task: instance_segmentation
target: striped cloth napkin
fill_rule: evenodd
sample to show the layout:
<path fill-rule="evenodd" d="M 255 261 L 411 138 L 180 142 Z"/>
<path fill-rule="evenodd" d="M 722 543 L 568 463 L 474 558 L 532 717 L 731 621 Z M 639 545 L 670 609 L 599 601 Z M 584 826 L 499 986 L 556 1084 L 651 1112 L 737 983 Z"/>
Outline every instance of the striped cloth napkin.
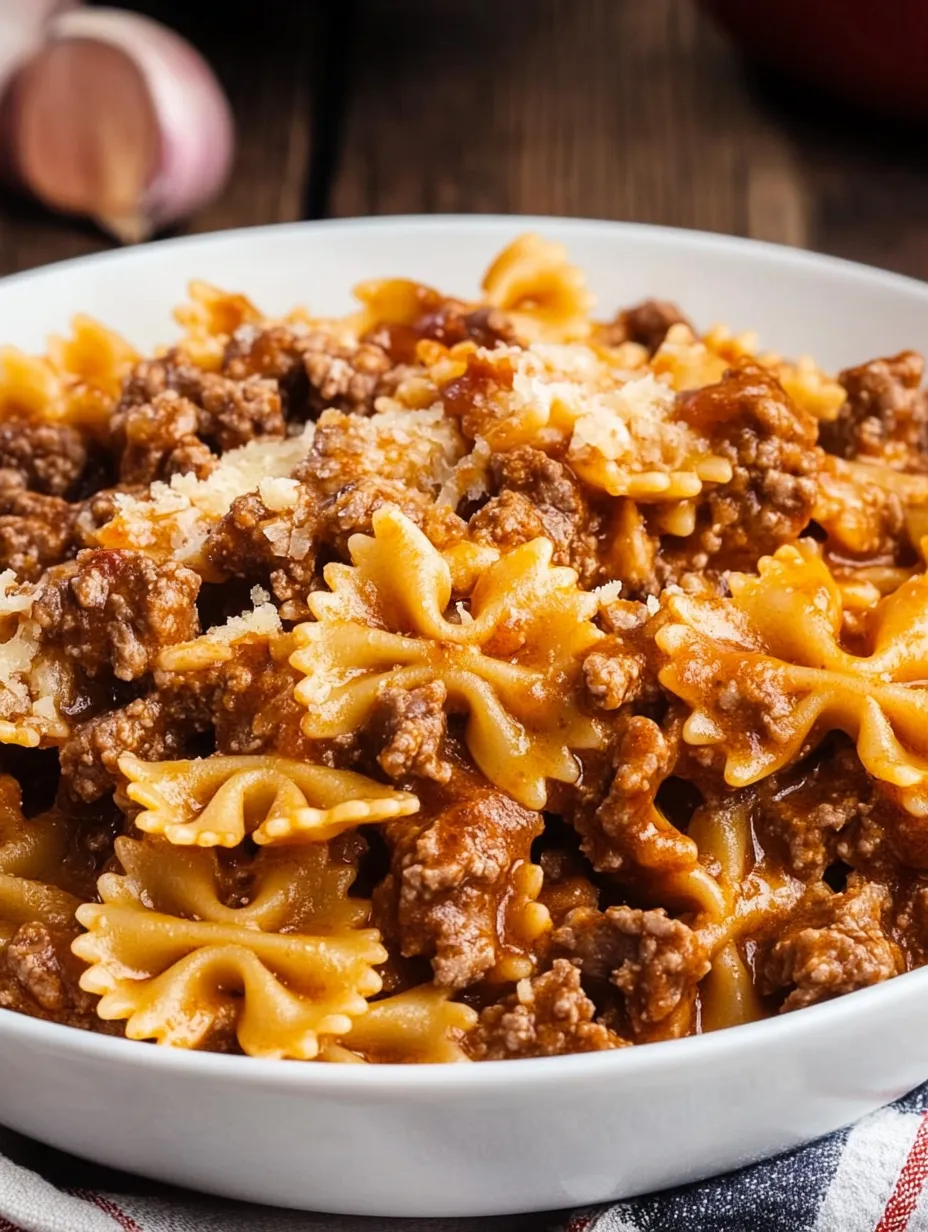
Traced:
<path fill-rule="evenodd" d="M 499 1232 L 928 1232 L 928 1084 L 847 1129 L 805 1147 L 727 1176 L 585 1212 L 466 1220 L 393 1220 L 304 1214 L 207 1198 L 140 1181 L 85 1164 L 0 1130 L 0 1232 Z"/>

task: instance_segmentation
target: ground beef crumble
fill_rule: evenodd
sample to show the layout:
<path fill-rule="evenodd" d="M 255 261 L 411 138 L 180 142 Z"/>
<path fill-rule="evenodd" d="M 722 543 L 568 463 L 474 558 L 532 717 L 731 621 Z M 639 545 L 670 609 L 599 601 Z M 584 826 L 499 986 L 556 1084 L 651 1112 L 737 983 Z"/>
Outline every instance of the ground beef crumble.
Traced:
<path fill-rule="evenodd" d="M 186 740 L 205 726 L 194 708 L 173 706 L 157 695 L 137 699 L 118 709 L 99 714 L 76 725 L 60 751 L 63 796 L 85 804 L 90 804 L 111 793 L 122 780 L 117 767 L 118 758 L 127 751 L 146 761 L 171 760 L 183 755 Z"/>
<path fill-rule="evenodd" d="M 120 422 L 120 479 L 127 484 L 147 484 L 157 479 L 168 480 L 172 474 L 190 472 L 204 479 L 215 466 L 216 460 L 206 444 L 198 438 L 199 411 L 196 405 L 173 390 L 167 390 L 149 402 L 127 407 Z"/>
<path fill-rule="evenodd" d="M 566 959 L 556 959 L 549 971 L 521 982 L 516 991 L 498 1003 L 483 1010 L 477 1025 L 467 1038 L 466 1048 L 474 1060 L 499 1060 L 607 1050 L 623 1046 L 628 1042 L 604 1025 L 595 1021 L 596 1007 L 582 989 L 580 971 Z"/>
<path fill-rule="evenodd" d="M 72 496 L 88 464 L 88 448 L 83 436 L 76 428 L 68 425 L 8 421 L 0 425 L 0 469 L 16 473 L 24 487 L 48 496 L 66 498 Z"/>
<path fill-rule="evenodd" d="M 257 492 L 238 497 L 210 534 L 205 550 L 206 557 L 212 567 L 221 574 L 268 587 L 279 603 L 296 603 L 290 619 L 306 615 L 304 600 L 313 583 L 319 542 L 319 501 L 311 487 L 302 484 L 295 505 L 290 509 L 275 511 L 268 508 Z"/>
<path fill-rule="evenodd" d="M 394 366 L 385 350 L 375 342 L 364 342 L 354 349 L 342 346 L 323 334 L 315 334 L 309 340 L 304 355 L 304 365 L 308 380 L 311 410 L 316 414 L 330 407 L 355 413 L 372 413 L 377 396 L 389 391 L 385 379 Z"/>
<path fill-rule="evenodd" d="M 464 987 L 477 981 L 493 967 L 509 943 L 507 911 L 514 903 L 513 872 L 529 858 L 531 844 L 543 828 L 541 815 L 525 808 L 471 774 L 458 770 L 442 790 L 442 803 L 434 810 L 429 808 L 427 792 L 422 789 L 423 813 L 385 828 L 387 840 L 392 849 L 391 872 L 374 893 L 374 918 L 385 934 L 396 939 L 404 957 L 423 956 L 431 959 L 435 982 L 444 987 Z"/>
<path fill-rule="evenodd" d="M 618 346 L 626 342 L 633 342 L 645 346 L 651 354 L 655 353 L 663 342 L 669 329 L 676 324 L 684 324 L 695 334 L 691 323 L 676 305 L 667 301 L 648 299 L 631 308 L 620 311 L 613 321 L 600 329 L 600 339 L 606 346 Z"/>
<path fill-rule="evenodd" d="M 797 538 L 809 522 L 817 495 L 816 477 L 822 465 L 823 452 L 816 446 L 817 421 L 793 402 L 774 375 L 754 362 L 745 361 L 727 372 L 718 384 L 680 395 L 680 417 L 710 438 L 713 453 L 731 462 L 734 477 L 726 484 L 709 488 L 700 502 L 694 542 L 683 551 L 665 551 L 665 570 L 731 569 L 753 570 L 758 558 Z"/>
<path fill-rule="evenodd" d="M 527 446 L 491 456 L 490 479 L 496 494 L 472 516 L 468 527 L 475 540 L 509 549 L 541 536 L 549 538 L 554 545 L 553 562 L 576 568 L 583 586 L 593 584 L 598 573 L 597 520 L 590 510 L 579 483 L 567 465 L 536 449 Z"/>
<path fill-rule="evenodd" d="M 332 334 L 304 325 L 275 325 L 265 328 L 247 325 L 236 331 L 226 349 L 222 369 L 224 375 L 240 381 L 254 375 L 278 381 L 287 417 L 291 421 L 314 419 L 325 409 L 332 408 L 360 414 L 371 414 L 377 397 L 394 392 L 396 382 L 396 365 L 385 349 L 374 339 L 364 339 L 357 345 L 348 345 Z"/>
<path fill-rule="evenodd" d="M 120 461 L 120 477 L 124 483 L 149 482 L 153 478 L 163 478 L 181 469 L 182 459 L 193 457 L 196 463 L 191 469 L 206 469 L 206 450 L 223 451 L 240 447 L 258 438 L 281 438 L 287 429 L 277 382 L 254 375 L 238 381 L 217 373 L 206 372 L 185 361 L 176 351 L 159 359 L 141 361 L 124 383 L 122 397 L 111 418 L 110 427 L 113 446 Z M 204 450 L 194 450 L 193 439 L 200 439 Z"/>
<path fill-rule="evenodd" d="M 292 647 L 285 638 L 276 644 L 262 640 L 238 644 L 231 658 L 214 666 L 196 671 L 155 671 L 159 699 L 169 716 L 176 713 L 182 726 L 186 715 L 192 715 L 197 726 L 212 732 L 217 754 L 240 755 L 273 752 L 287 757 L 318 762 L 301 733 L 299 724 L 306 710 L 293 697 L 298 675 L 288 662 L 288 654 Z"/>
<path fill-rule="evenodd" d="M 51 928 L 40 922 L 29 922 L 21 925 L 7 945 L 0 950 L 0 1008 L 12 1009 L 28 1015 L 86 1029 L 103 1030 L 108 1029 L 97 1020 L 95 1012 L 96 998 L 82 990 L 78 982 L 84 966 L 70 953 L 70 944 L 76 934 Z"/>
<path fill-rule="evenodd" d="M 72 550 L 72 533 L 78 509 L 60 498 L 29 491 L 22 486 L 22 478 L 17 472 L 0 471 L 0 570 L 12 569 L 21 580 L 34 582 L 40 578 L 44 570 L 66 559 Z"/>
<path fill-rule="evenodd" d="M 833 893 L 824 885 L 815 886 L 803 904 L 770 948 L 760 967 L 762 988 L 769 993 L 788 991 L 781 1008 L 786 1011 L 817 1003 L 890 978 L 906 968 L 898 946 L 887 933 L 892 898 L 886 886 L 867 881 L 855 874 L 850 877 L 845 893 Z"/>
<path fill-rule="evenodd" d="M 452 774 L 452 765 L 442 757 L 447 727 L 445 708 L 447 690 L 439 679 L 416 688 L 410 689 L 388 686 L 381 687 L 367 727 L 372 742 L 378 750 L 377 759 L 381 767 L 390 778 L 400 780 L 412 776 L 430 779 L 440 783 L 448 783 Z"/>
<path fill-rule="evenodd" d="M 666 732 L 653 720 L 642 715 L 631 715 L 618 722 L 614 758 L 615 770 L 605 798 L 577 808 L 572 815 L 572 821 L 582 840 L 582 849 L 597 871 L 607 873 L 629 886 L 646 885 L 656 876 L 694 867 L 698 853 L 693 842 L 666 819 L 656 804 L 657 792 L 675 764 L 679 739 L 679 725 L 669 724 Z"/>
<path fill-rule="evenodd" d="M 829 452 L 848 459 L 864 457 L 921 471 L 925 470 L 926 425 L 928 410 L 920 388 L 924 367 L 923 357 L 912 351 L 904 351 L 892 357 L 877 359 L 842 372 L 838 380 L 847 392 L 847 398 L 834 421 L 822 423 L 819 437 L 821 445 Z"/>
<path fill-rule="evenodd" d="M 630 1025 L 635 1036 L 645 1036 L 680 1009 L 688 1009 L 692 1005 L 697 984 L 710 969 L 709 957 L 698 935 L 682 921 L 669 917 L 663 908 L 643 910 L 626 906 L 614 906 L 602 912 L 588 908 L 578 908 L 570 913 L 551 939 L 552 953 L 568 957 L 586 976 L 611 982 L 622 992 Z"/>
<path fill-rule="evenodd" d="M 838 835 L 863 811 L 869 811 L 869 782 L 853 750 L 843 749 L 814 763 L 773 776 L 759 786 L 754 813 L 754 823 L 765 846 L 782 853 L 786 865 L 794 875 L 806 881 L 818 881 L 837 856 Z"/>
<path fill-rule="evenodd" d="M 195 601 L 201 583 L 198 574 L 171 561 L 158 565 L 139 552 L 123 550 L 85 550 L 73 561 L 49 571 L 42 583 L 32 612 L 42 631 L 43 646 L 57 646 L 66 657 L 78 663 L 92 679 L 109 670 L 120 680 L 133 681 L 150 671 L 161 648 L 194 638 L 199 632 Z"/>

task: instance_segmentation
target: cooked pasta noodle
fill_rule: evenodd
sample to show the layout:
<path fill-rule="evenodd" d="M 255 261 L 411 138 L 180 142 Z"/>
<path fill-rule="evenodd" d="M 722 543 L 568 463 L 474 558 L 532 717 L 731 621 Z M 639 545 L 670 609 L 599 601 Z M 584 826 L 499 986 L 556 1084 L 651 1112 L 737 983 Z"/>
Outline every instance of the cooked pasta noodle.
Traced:
<path fill-rule="evenodd" d="M 128 753 L 120 757 L 119 768 L 128 781 L 126 797 L 143 808 L 134 818 L 135 826 L 147 833 L 164 837 L 179 846 L 238 847 L 247 835 L 262 846 L 303 842 L 324 842 L 357 825 L 379 822 L 417 812 L 418 800 L 408 792 L 398 792 L 355 773 L 269 756 L 215 757 L 192 761 L 147 763 Z"/>
<path fill-rule="evenodd" d="M 322 1059 L 410 1063 L 434 1063 L 464 1061 L 468 1059 L 462 1047 L 463 1036 L 475 1025 L 477 1014 L 471 1008 L 450 1000 L 450 991 L 425 984 L 373 1003 L 367 1013 L 353 1020 L 350 1032 L 328 1048 Z"/>
<path fill-rule="evenodd" d="M 928 954 L 928 407 L 919 355 L 907 350 L 829 375 L 811 359 L 764 351 L 754 333 L 693 326 L 673 304 L 649 299 L 597 321 L 586 279 L 559 244 L 527 234 L 499 254 L 474 292 L 452 296 L 404 277 L 373 277 L 356 288 L 356 310 L 334 319 L 304 307 L 270 318 L 246 295 L 192 282 L 176 344 L 147 357 L 86 316 L 42 356 L 0 351 L 0 1008 L 176 1047 L 350 1065 L 465 1062 L 603 1050 L 728 1027 L 840 995 L 924 963 Z"/>
<path fill-rule="evenodd" d="M 840 729 L 856 740 L 861 762 L 871 775 L 901 789 L 914 806 L 925 808 L 924 784 L 928 781 L 928 689 L 917 687 L 928 675 L 928 586 L 924 575 L 912 577 L 874 607 L 869 622 L 868 654 L 851 655 L 841 647 L 842 596 L 813 542 L 803 541 L 798 547 L 786 546 L 759 562 L 759 576 L 731 575 L 731 600 L 673 596 L 668 603 L 669 622 L 657 635 L 657 643 L 671 661 L 661 672 L 661 683 L 693 707 L 683 733 L 689 744 L 724 749 L 726 781 L 735 786 L 747 785 L 797 759 L 806 745 L 830 730 Z M 776 744 L 762 740 L 759 725 L 769 725 L 772 715 L 777 717 Z"/>
<path fill-rule="evenodd" d="M 0 943 L 9 940 L 19 926 L 35 921 L 65 929 L 73 926 L 74 914 L 80 900 L 59 885 L 62 863 L 68 848 L 69 828 L 64 818 L 53 814 L 27 822 L 22 814 L 17 783 L 7 775 L 0 778 Z"/>
<path fill-rule="evenodd" d="M 312 846 L 301 861 L 290 854 L 279 860 L 258 856 L 249 872 L 253 885 L 247 906 L 233 907 L 223 903 L 218 894 L 219 869 L 210 853 L 151 847 L 124 838 L 117 841 L 117 853 L 126 875 L 108 874 L 100 880 L 101 903 L 79 907 L 78 920 L 89 930 L 74 943 L 74 953 L 91 964 L 82 979 L 83 989 L 101 996 L 98 1011 L 103 1019 L 126 1019 L 126 1036 L 184 1047 L 196 1047 L 212 1032 L 232 1029 L 243 1051 L 254 1056 L 312 1059 L 318 1054 L 321 1037 L 344 1035 L 382 984 L 373 967 L 387 956 L 373 930 L 348 925 L 342 899 L 346 879 L 328 867 L 325 846 Z"/>
<path fill-rule="evenodd" d="M 599 605 L 596 596 L 579 591 L 573 571 L 552 566 L 550 543 L 538 538 L 494 562 L 475 583 L 467 607 L 458 599 L 455 622 L 446 617 L 452 594 L 450 569 L 424 535 L 399 510 L 384 508 L 373 515 L 373 537 L 354 536 L 349 544 L 353 566 L 329 565 L 324 573 L 332 592 L 316 592 L 307 600 L 316 621 L 299 626 L 293 665 L 305 675 L 295 694 L 309 709 L 302 726 L 308 738 L 321 739 L 346 734 L 362 726 L 381 689 L 388 687 L 412 689 L 436 679 L 445 687 L 451 703 L 467 710 L 469 717 L 465 738 L 476 763 L 491 781 L 531 808 L 545 805 L 547 778 L 573 782 L 578 770 L 570 750 L 600 746 L 602 740 L 595 722 L 570 706 L 569 699 L 582 656 L 602 636 L 590 620 Z"/>

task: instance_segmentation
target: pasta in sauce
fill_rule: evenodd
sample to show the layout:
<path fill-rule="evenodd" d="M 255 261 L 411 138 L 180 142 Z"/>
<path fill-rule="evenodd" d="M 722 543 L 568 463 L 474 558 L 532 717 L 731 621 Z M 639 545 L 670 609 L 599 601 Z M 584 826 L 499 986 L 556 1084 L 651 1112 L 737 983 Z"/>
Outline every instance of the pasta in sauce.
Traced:
<path fill-rule="evenodd" d="M 832 376 L 716 325 L 702 336 L 674 305 L 650 299 L 600 323 L 584 277 L 558 245 L 527 234 L 496 258 L 472 302 L 400 278 L 363 283 L 350 317 L 266 316 L 244 296 L 192 283 L 177 344 L 149 359 L 87 317 L 39 358 L 6 347 L 0 364 L 0 1007 L 70 1025 L 180 1047 L 329 1063 L 444 1063 L 605 1050 L 721 1028 L 808 1005 L 884 980 L 928 960 L 928 410 L 920 357 L 909 350 Z"/>

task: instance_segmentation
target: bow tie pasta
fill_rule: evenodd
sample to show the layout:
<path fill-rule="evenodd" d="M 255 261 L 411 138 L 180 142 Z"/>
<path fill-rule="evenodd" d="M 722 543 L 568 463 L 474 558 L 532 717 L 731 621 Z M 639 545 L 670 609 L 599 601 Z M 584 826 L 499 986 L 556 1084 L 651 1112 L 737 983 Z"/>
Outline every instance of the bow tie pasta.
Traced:
<path fill-rule="evenodd" d="M 727 783 L 744 787 L 792 762 L 834 728 L 854 738 L 862 764 L 874 777 L 901 789 L 905 799 L 923 812 L 928 766 L 928 585 L 923 574 L 909 579 L 874 607 L 868 618 L 865 653 L 851 654 L 841 646 L 842 595 L 813 543 L 803 542 L 760 561 L 758 576 L 731 575 L 732 599 L 671 595 L 667 605 L 667 622 L 657 635 L 657 644 L 670 660 L 660 673 L 661 683 L 692 707 L 683 734 L 688 743 L 721 751 Z"/>
<path fill-rule="evenodd" d="M 247 871 L 251 885 L 247 905 L 228 905 L 220 894 L 221 876 L 215 856 L 205 851 L 142 843 L 123 838 L 115 846 L 125 874 L 107 874 L 100 882 L 101 903 L 81 906 L 77 917 L 88 931 L 74 943 L 74 952 L 90 965 L 82 980 L 83 989 L 101 996 L 98 1012 L 103 1019 L 125 1019 L 127 1036 L 190 1048 L 202 1044 L 211 1033 L 230 1030 L 248 1055 L 309 1060 L 319 1054 L 320 1040 L 347 1034 L 355 1017 L 367 1011 L 367 998 L 380 990 L 382 983 L 374 968 L 387 957 L 375 931 L 358 926 L 367 913 L 365 903 L 343 897 L 354 871 L 329 862 L 326 845 L 307 848 L 300 858 L 259 855 Z"/>
<path fill-rule="evenodd" d="M 596 596 L 579 591 L 573 571 L 552 566 L 550 542 L 537 539 L 494 561 L 451 612 L 452 580 L 448 563 L 401 511 L 385 506 L 373 516 L 373 537 L 355 536 L 350 543 L 353 566 L 329 565 L 325 575 L 332 592 L 316 592 L 308 601 L 317 621 L 300 625 L 296 635 L 300 647 L 290 662 L 305 675 L 295 694 L 308 708 L 302 730 L 311 739 L 333 738 L 361 727 L 382 687 L 411 689 L 436 680 L 443 685 L 450 704 L 467 711 L 466 744 L 488 779 L 531 808 L 545 805 L 547 778 L 573 782 L 578 771 L 571 749 L 596 748 L 602 741 L 595 721 L 584 714 L 576 701 L 580 658 L 602 636 L 591 621 L 599 606 Z"/>
<path fill-rule="evenodd" d="M 755 334 L 690 320 L 667 299 L 642 299 L 598 320 L 591 283 L 558 242 L 522 235 L 458 296 L 404 277 L 369 277 L 343 318 L 300 307 L 271 316 L 245 295 L 195 281 L 176 316 L 181 336 L 148 357 L 85 316 L 42 357 L 0 349 L 0 1008 L 160 1045 L 320 1063 L 437 1064 L 608 1050 L 722 1028 L 849 993 L 928 961 L 928 415 L 921 356 L 905 350 L 830 375 L 809 358 L 766 351 Z"/>

